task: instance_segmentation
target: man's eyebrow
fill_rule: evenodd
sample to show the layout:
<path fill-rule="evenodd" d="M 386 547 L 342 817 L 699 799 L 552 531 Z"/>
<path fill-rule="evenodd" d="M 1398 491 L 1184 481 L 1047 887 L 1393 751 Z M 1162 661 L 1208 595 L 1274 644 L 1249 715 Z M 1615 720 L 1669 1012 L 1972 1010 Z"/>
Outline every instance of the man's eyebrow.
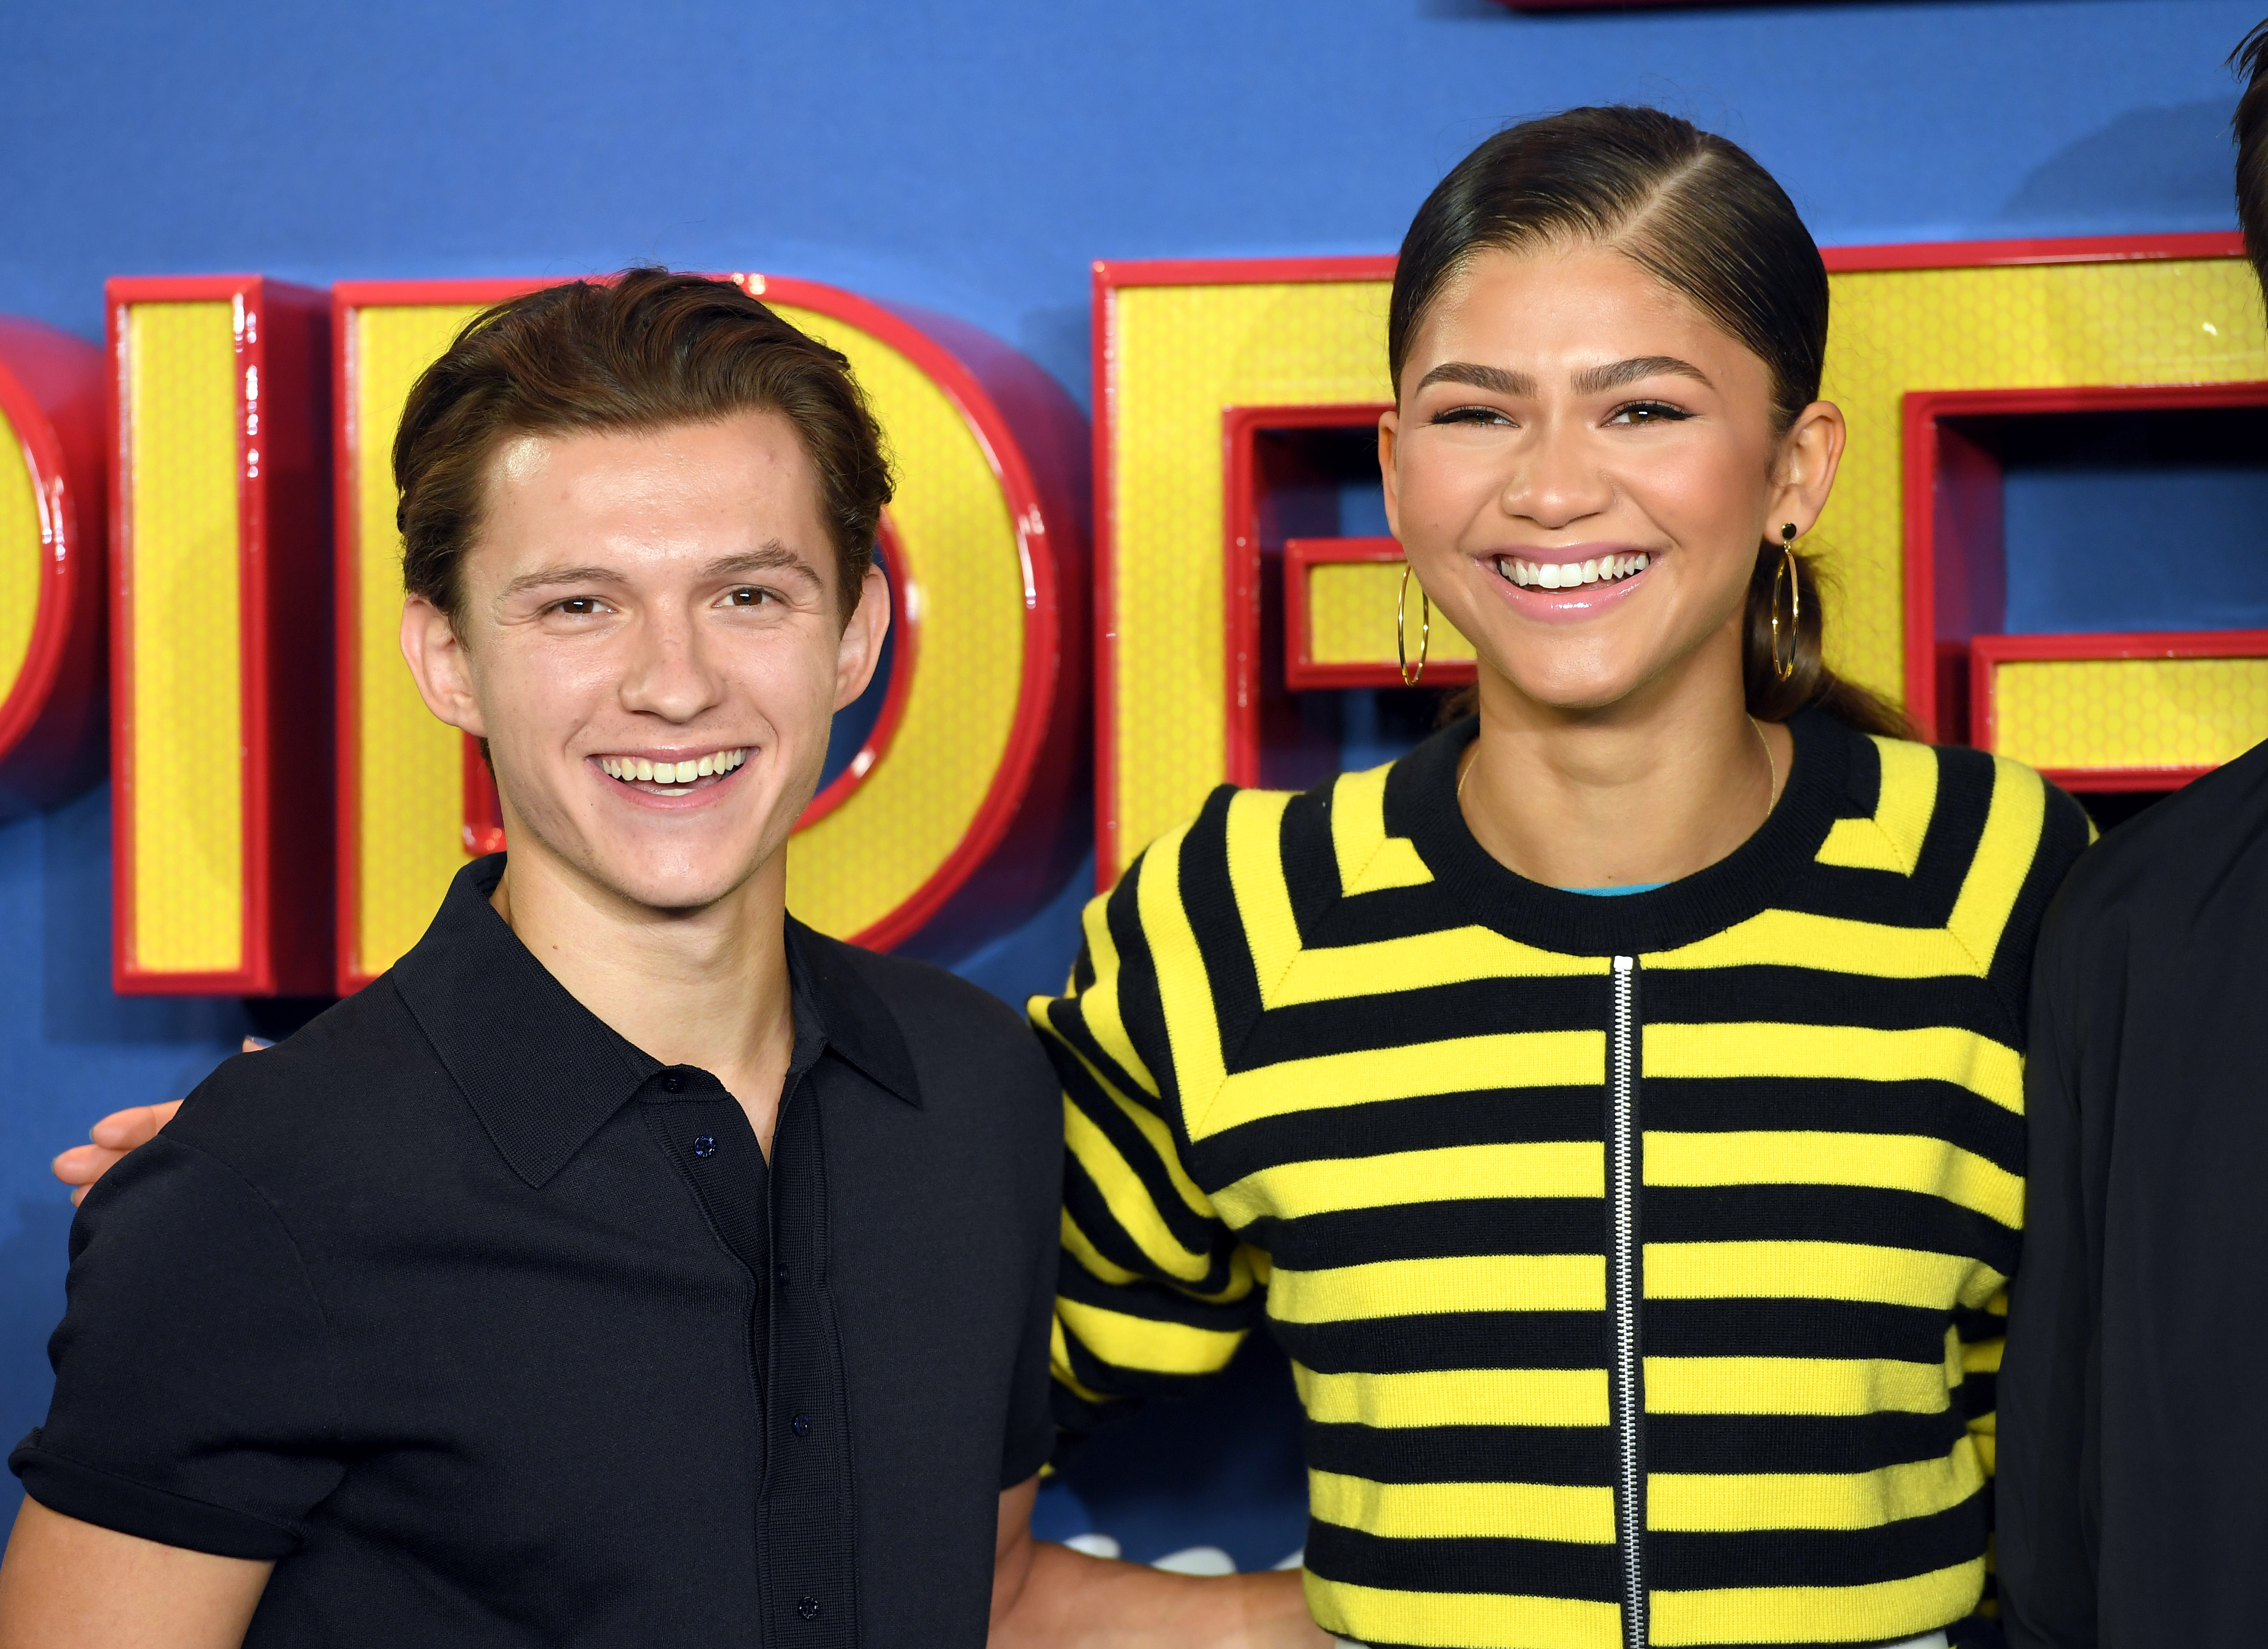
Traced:
<path fill-rule="evenodd" d="M 806 556 L 777 541 L 769 541 L 756 549 L 718 558 L 708 563 L 703 572 L 709 579 L 724 579 L 777 571 L 796 572 L 816 585 L 823 581 Z M 531 591 L 572 585 L 619 586 L 626 581 L 620 571 L 601 565 L 544 568 L 512 578 L 498 594 L 502 600 Z"/>
<path fill-rule="evenodd" d="M 1489 365 L 1462 362 L 1448 362 L 1434 367 L 1423 377 L 1416 387 L 1418 392 L 1437 382 L 1455 383 L 1508 396 L 1528 396 L 1535 394 L 1535 380 L 1528 374 Z"/>
<path fill-rule="evenodd" d="M 710 578 L 725 578 L 775 571 L 798 572 L 815 585 L 822 582 L 817 571 L 805 555 L 775 539 L 753 550 L 722 557 L 710 563 L 703 571 Z"/>
<path fill-rule="evenodd" d="M 618 585 L 623 582 L 622 575 L 614 570 L 594 565 L 578 567 L 553 567 L 526 573 L 512 578 L 499 593 L 499 599 L 505 599 L 528 591 L 563 585 Z"/>
<path fill-rule="evenodd" d="M 1575 394 L 1585 395 L 1606 393 L 1647 378 L 1666 375 L 1687 377 L 1708 386 L 1711 381 L 1699 368 L 1680 358 L 1664 356 L 1628 358 L 1576 372 L 1570 382 Z"/>

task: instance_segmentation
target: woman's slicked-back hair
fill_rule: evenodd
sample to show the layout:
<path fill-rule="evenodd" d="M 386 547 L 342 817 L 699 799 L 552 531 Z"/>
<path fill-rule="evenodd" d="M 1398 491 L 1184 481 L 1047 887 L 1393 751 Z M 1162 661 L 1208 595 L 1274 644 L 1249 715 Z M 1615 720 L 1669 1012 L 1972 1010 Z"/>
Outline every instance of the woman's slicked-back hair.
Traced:
<path fill-rule="evenodd" d="M 1430 313 L 1478 254 L 1589 243 L 1629 257 L 1763 360 L 1770 374 L 1775 431 L 1782 434 L 1820 394 L 1830 303 L 1827 272 L 1816 246 L 1784 188 L 1741 147 L 1656 108 L 1617 106 L 1576 108 L 1511 127 L 1485 140 L 1452 170 L 1421 206 L 1401 247 L 1388 315 L 1388 355 L 1397 397 L 1410 350 Z M 1823 613 L 1817 574 L 1808 556 L 1796 556 L 1801 615 L 1794 642 L 1795 670 L 1783 681 L 1771 663 L 1771 604 L 1782 548 L 1768 540 L 1759 547 L 1744 629 L 1748 708 L 1760 718 L 1778 720 L 1815 703 L 1867 732 L 1911 737 L 1904 718 L 1881 698 L 1836 676 L 1822 661 Z"/>
<path fill-rule="evenodd" d="M 2247 253 L 2264 284 L 2268 287 L 2268 20 L 2252 27 L 2229 60 L 2248 83 L 2231 122 L 2238 151 L 2235 174 L 2236 207 Z"/>
<path fill-rule="evenodd" d="M 609 279 L 571 281 L 511 298 L 476 315 L 411 387 L 393 449 L 406 589 L 455 618 L 460 594 L 460 566 L 483 518 L 490 459 L 513 436 L 652 431 L 674 424 L 711 423 L 748 411 L 776 411 L 793 427 L 817 477 L 819 511 L 838 566 L 841 616 L 856 608 L 892 482 L 878 426 L 843 356 L 803 333 L 733 282 L 640 267 Z"/>

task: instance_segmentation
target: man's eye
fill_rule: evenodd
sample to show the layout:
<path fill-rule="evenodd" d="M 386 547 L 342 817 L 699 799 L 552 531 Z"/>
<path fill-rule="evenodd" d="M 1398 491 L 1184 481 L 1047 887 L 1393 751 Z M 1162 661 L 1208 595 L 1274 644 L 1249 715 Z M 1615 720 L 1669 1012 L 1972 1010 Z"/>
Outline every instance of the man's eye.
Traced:
<path fill-rule="evenodd" d="M 1668 403 L 1655 402 L 1638 402 L 1619 409 L 1609 419 L 1608 423 L 1631 425 L 1649 424 L 1653 423 L 1683 421 L 1691 416 L 1683 409 Z"/>
<path fill-rule="evenodd" d="M 578 616 L 596 615 L 603 607 L 599 598 L 568 598 L 556 604 L 556 610 L 569 615 Z"/>
<path fill-rule="evenodd" d="M 772 592 L 756 586 L 741 586 L 732 591 L 728 597 L 729 605 L 747 608 L 757 606 L 775 598 Z"/>

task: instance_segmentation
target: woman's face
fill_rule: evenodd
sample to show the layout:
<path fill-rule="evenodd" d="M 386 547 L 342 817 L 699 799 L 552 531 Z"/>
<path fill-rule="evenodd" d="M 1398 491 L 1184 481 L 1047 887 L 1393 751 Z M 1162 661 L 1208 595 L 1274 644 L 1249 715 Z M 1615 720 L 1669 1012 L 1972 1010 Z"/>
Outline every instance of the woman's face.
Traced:
<path fill-rule="evenodd" d="M 1482 255 L 1440 291 L 1408 351 L 1395 409 L 1381 420 L 1381 455 L 1388 519 L 1432 600 L 1474 644 L 1483 666 L 1534 703 L 1568 712 L 1594 711 L 1691 681 L 1694 670 L 1724 676 L 1739 694 L 1742 611 L 1760 543 L 1788 522 L 1807 532 L 1825 501 L 1844 436 L 1839 412 L 1822 402 L 1808 408 L 1784 439 L 1773 430 L 1769 371 L 1762 359 L 1626 256 L 1591 243 Z"/>

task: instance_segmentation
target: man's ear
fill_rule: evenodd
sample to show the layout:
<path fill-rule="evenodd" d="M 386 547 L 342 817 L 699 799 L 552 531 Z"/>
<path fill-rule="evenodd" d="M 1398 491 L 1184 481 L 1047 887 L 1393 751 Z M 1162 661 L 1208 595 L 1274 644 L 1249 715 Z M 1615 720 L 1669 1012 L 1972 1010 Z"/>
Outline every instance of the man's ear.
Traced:
<path fill-rule="evenodd" d="M 868 686 L 879 664 L 882 644 L 891 621 L 891 600 L 887 579 L 880 567 L 870 565 L 862 582 L 860 599 L 839 637 L 834 708 L 838 712 L 857 700 Z"/>
<path fill-rule="evenodd" d="M 440 721 L 482 739 L 488 735 L 475 692 L 468 654 L 448 616 L 425 598 L 411 594 L 405 598 L 400 636 L 401 651 L 424 703 Z"/>

